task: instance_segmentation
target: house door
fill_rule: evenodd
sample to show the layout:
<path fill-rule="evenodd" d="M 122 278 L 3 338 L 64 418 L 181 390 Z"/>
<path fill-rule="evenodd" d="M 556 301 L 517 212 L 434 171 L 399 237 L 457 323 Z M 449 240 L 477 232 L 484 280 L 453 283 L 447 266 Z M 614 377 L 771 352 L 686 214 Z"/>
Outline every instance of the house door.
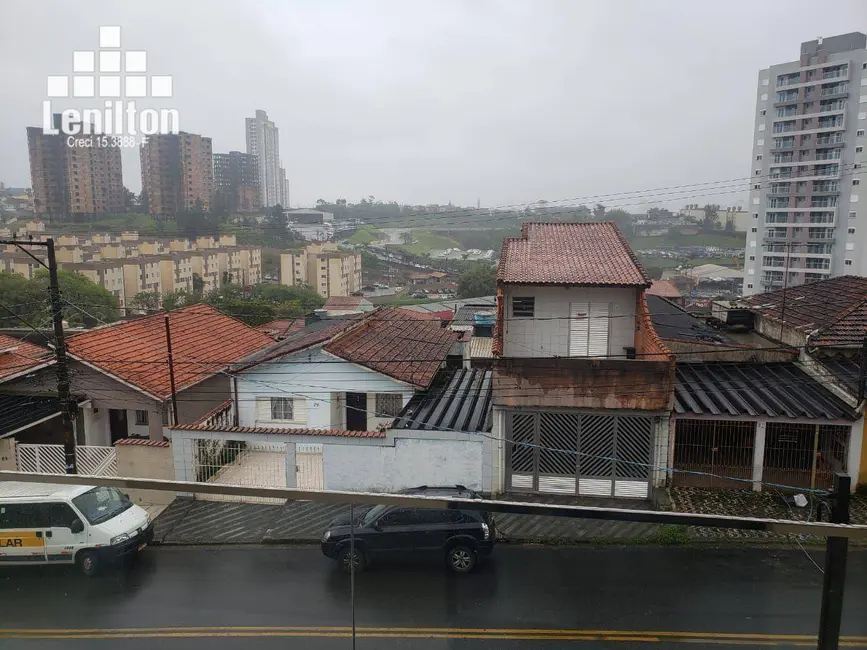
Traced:
<path fill-rule="evenodd" d="M 367 393 L 360 393 L 346 392 L 346 429 L 352 431 L 365 431 L 367 428 L 367 414 L 366 410 L 367 402 Z"/>
<path fill-rule="evenodd" d="M 109 409 L 109 419 L 111 442 L 114 443 L 117 441 L 128 437 L 128 422 L 126 412 L 126 410 L 120 409 Z"/>

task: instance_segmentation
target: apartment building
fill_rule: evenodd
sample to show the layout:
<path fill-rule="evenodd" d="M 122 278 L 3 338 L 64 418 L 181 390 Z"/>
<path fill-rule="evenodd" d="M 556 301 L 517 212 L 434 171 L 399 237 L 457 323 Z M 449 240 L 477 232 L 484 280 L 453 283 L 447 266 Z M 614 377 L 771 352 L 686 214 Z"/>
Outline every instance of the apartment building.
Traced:
<path fill-rule="evenodd" d="M 201 279 L 202 283 L 201 288 L 201 292 L 206 293 L 222 286 L 220 268 L 220 252 L 216 249 L 203 249 L 197 251 L 191 258 L 192 270 L 193 274 Z"/>
<path fill-rule="evenodd" d="M 282 251 L 280 255 L 280 273 L 279 280 L 280 284 L 287 286 L 295 286 L 308 284 L 307 273 L 307 262 L 308 264 L 307 250 L 303 248 L 298 250 L 290 250 Z"/>
<path fill-rule="evenodd" d="M 140 256 L 134 258 L 123 260 L 124 293 L 128 301 L 141 292 L 156 292 L 162 295 L 163 291 L 161 280 L 160 256 Z"/>
<path fill-rule="evenodd" d="M 336 296 L 348 296 L 361 290 L 361 254 L 351 252 L 324 252 L 308 256 L 308 283 L 322 296 L 328 298 Z"/>
<path fill-rule="evenodd" d="M 87 138 L 74 139 L 71 147 L 64 133 L 46 134 L 41 127 L 27 127 L 27 133 L 34 211 L 36 215 L 51 220 L 82 216 L 119 213 L 124 211 L 122 169 L 120 148 L 115 146 L 85 146 Z M 60 115 L 54 115 L 55 125 L 59 124 Z"/>
<path fill-rule="evenodd" d="M 92 262 L 78 262 L 70 264 L 60 263 L 61 268 L 82 274 L 96 284 L 100 285 L 112 293 L 118 300 L 118 305 L 125 305 L 127 300 L 125 289 L 124 262 L 120 260 L 108 260 Z"/>
<path fill-rule="evenodd" d="M 279 203 L 285 207 L 289 200 L 283 195 L 286 187 L 285 172 L 280 161 L 279 144 L 279 131 L 274 122 L 269 120 L 266 112 L 262 110 L 256 110 L 254 118 L 246 118 L 246 142 L 247 154 L 258 157 L 259 189 L 263 207 L 271 207 Z"/>
<path fill-rule="evenodd" d="M 236 151 L 232 151 L 227 154 L 217 153 L 213 154 L 214 179 L 214 190 L 226 207 L 232 212 L 239 212 L 252 211 L 261 208 L 259 160 L 257 155 L 249 154 Z"/>
<path fill-rule="evenodd" d="M 759 72 L 751 170 L 753 178 L 749 206 L 752 216 L 746 244 L 744 294 L 748 295 L 846 274 L 867 275 L 867 200 L 860 202 L 861 187 L 865 182 L 867 111 L 867 34 L 855 32 L 801 43 L 799 59 L 771 66 Z"/>
<path fill-rule="evenodd" d="M 192 210 L 199 201 L 205 210 L 210 210 L 210 202 L 214 187 L 212 145 L 211 139 L 197 134 L 181 132 L 177 134 L 157 135 L 149 137 L 140 150 L 142 177 L 142 186 L 147 195 L 150 215 L 171 217 L 181 211 Z"/>

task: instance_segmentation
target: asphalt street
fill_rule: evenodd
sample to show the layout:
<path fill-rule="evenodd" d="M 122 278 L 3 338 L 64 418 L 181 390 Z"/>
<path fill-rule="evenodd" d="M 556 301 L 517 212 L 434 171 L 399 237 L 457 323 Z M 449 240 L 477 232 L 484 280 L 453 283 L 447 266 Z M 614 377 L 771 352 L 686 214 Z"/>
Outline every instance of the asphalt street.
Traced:
<path fill-rule="evenodd" d="M 456 649 L 595 648 L 814 647 L 820 606 L 822 575 L 799 550 L 765 548 L 739 549 L 628 547 L 558 548 L 500 546 L 492 559 L 472 575 L 452 576 L 438 563 L 397 563 L 375 566 L 357 577 L 355 601 L 357 648 Z M 350 649 L 351 599 L 349 579 L 314 547 L 164 547 L 148 549 L 134 567 L 86 580 L 70 567 L 21 567 L 0 570 L 0 649 L 37 650 L 83 649 L 170 650 L 305 648 L 325 650 Z M 867 552 L 850 552 L 843 632 L 850 647 L 867 647 Z M 823 553 L 810 551 L 821 566 Z"/>

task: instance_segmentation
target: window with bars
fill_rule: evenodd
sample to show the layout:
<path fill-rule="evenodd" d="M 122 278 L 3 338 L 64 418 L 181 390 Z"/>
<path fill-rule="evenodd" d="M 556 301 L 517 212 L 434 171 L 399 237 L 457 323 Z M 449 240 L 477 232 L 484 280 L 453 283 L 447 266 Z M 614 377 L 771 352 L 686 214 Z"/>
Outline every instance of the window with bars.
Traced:
<path fill-rule="evenodd" d="M 397 417 L 401 412 L 403 403 L 401 394 L 392 393 L 377 393 L 375 400 L 375 417 Z"/>
<path fill-rule="evenodd" d="M 135 410 L 135 422 L 136 426 L 148 426 L 149 422 L 149 415 L 147 410 Z"/>
<path fill-rule="evenodd" d="M 272 397 L 270 398 L 271 418 L 273 420 L 294 420 L 294 406 L 292 398 Z"/>

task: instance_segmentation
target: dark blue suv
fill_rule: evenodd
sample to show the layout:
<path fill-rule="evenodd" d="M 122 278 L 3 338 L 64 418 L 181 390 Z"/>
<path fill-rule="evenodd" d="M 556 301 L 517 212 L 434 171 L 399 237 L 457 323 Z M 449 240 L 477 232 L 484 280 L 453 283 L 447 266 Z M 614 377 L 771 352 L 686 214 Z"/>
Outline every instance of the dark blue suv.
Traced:
<path fill-rule="evenodd" d="M 348 514 L 334 520 L 325 532 L 321 542 L 321 550 L 327 557 L 337 560 L 339 566 L 348 573 L 354 563 L 355 571 L 361 571 L 371 562 L 386 556 L 410 555 L 414 557 L 438 555 L 444 558 L 448 567 L 457 573 L 468 573 L 474 569 L 480 559 L 491 554 L 495 543 L 496 532 L 492 515 L 486 511 L 410 507 L 379 504 L 355 516 L 355 556 L 350 553 L 350 520 Z M 433 487 L 423 486 L 400 491 L 399 494 L 477 499 L 482 499 L 476 492 L 459 485 L 448 487 Z"/>

